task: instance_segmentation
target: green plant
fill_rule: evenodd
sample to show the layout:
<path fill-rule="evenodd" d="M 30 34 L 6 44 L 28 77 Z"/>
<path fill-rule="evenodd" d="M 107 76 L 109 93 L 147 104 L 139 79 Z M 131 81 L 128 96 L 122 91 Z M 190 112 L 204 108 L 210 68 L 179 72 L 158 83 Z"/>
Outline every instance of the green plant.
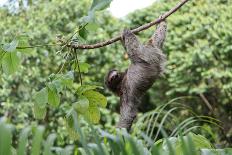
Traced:
<path fill-rule="evenodd" d="M 43 135 L 45 128 L 41 126 L 36 126 L 28 127 L 22 130 L 20 134 L 18 139 L 14 142 L 12 142 L 12 132 L 13 126 L 7 124 L 3 122 L 0 123 L 0 154 L 8 155 L 15 154 L 21 155 L 30 154 L 37 155 L 41 154 L 48 155 L 56 154 L 61 155 L 75 154 L 77 153 L 83 155 L 116 155 L 120 154 L 124 155 L 128 155 L 132 154 L 137 155 L 201 155 L 230 155 L 232 149 L 214 149 L 208 140 L 202 136 L 190 133 L 185 136 L 171 137 L 167 137 L 159 140 L 154 143 L 150 148 L 145 146 L 143 140 L 131 135 L 124 130 L 117 130 L 112 134 L 92 126 L 90 125 L 91 131 L 87 136 L 80 127 L 77 117 L 78 117 L 77 113 L 74 111 L 70 114 L 73 120 L 74 128 L 75 132 L 78 133 L 80 145 L 68 145 L 63 148 L 61 147 L 54 146 L 56 134 L 50 134 L 45 141 L 43 138 Z M 17 145 L 13 144 L 11 143 L 16 143 Z"/>

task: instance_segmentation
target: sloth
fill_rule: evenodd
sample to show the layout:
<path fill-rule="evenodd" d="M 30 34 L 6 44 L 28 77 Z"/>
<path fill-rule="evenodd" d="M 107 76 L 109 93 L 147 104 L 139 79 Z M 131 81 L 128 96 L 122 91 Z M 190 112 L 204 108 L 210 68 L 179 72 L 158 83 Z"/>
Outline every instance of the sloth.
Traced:
<path fill-rule="evenodd" d="M 120 119 L 117 125 L 118 128 L 125 128 L 129 131 L 131 127 L 133 122 L 136 117 L 139 105 L 143 96 L 148 89 L 152 86 L 156 79 L 160 77 L 164 72 L 166 58 L 165 54 L 161 51 L 164 41 L 165 41 L 167 26 L 165 21 L 162 21 L 157 27 L 155 32 L 146 44 L 141 44 L 135 35 L 129 29 L 125 29 L 122 34 L 121 40 L 123 45 L 126 50 L 131 63 L 126 71 L 120 72 L 115 69 L 109 71 L 105 78 L 105 84 L 107 88 L 115 94 L 120 97 Z"/>

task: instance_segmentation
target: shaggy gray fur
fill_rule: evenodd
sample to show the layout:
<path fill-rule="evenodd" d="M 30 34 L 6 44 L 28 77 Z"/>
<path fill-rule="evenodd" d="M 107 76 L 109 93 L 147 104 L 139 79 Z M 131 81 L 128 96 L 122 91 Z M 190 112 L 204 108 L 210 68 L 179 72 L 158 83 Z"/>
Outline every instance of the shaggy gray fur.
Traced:
<path fill-rule="evenodd" d="M 117 127 L 130 129 L 135 118 L 137 113 L 137 109 L 145 92 L 150 88 L 158 77 L 163 74 L 166 60 L 166 56 L 163 53 L 161 49 L 163 45 L 165 39 L 167 26 L 165 22 L 161 22 L 158 26 L 156 31 L 149 41 L 148 44 L 144 45 L 140 43 L 135 35 L 129 30 L 124 30 L 122 36 L 123 43 L 125 47 L 129 57 L 131 61 L 131 63 L 122 81 L 121 86 L 122 95 L 120 97 L 120 104 L 121 102 L 120 111 L 120 120 Z"/>

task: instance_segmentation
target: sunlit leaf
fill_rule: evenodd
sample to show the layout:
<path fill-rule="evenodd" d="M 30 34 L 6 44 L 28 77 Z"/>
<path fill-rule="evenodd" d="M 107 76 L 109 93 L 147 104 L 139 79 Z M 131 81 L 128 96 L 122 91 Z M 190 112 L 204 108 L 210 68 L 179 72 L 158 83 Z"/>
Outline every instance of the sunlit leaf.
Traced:
<path fill-rule="evenodd" d="M 93 89 L 99 88 L 99 86 L 91 85 L 83 85 L 79 87 L 78 86 L 77 93 L 78 94 L 80 95 L 89 90 L 95 90 Z"/>
<path fill-rule="evenodd" d="M 8 75 L 11 74 L 15 73 L 18 69 L 20 66 L 20 59 L 18 55 L 17 56 L 17 52 L 7 52 L 2 59 L 2 66 L 4 73 Z"/>
<path fill-rule="evenodd" d="M 68 87 L 72 87 L 74 78 L 74 73 L 71 71 L 68 72 L 64 75 L 61 77 L 62 83 L 63 85 Z"/>
<path fill-rule="evenodd" d="M 100 118 L 100 112 L 98 108 L 99 107 L 93 106 L 91 108 L 90 106 L 88 110 L 84 115 L 84 116 L 89 122 L 90 120 L 90 122 L 95 124 L 99 122 Z"/>
<path fill-rule="evenodd" d="M 88 63 L 80 62 L 79 64 L 80 70 L 80 72 L 87 73 L 88 73 L 88 72 L 90 65 Z"/>
<path fill-rule="evenodd" d="M 48 91 L 46 87 L 42 89 L 34 94 L 34 98 L 35 102 L 39 105 L 38 106 L 42 107 L 41 108 L 46 106 L 46 104 L 48 101 Z"/>
<path fill-rule="evenodd" d="M 88 30 L 92 31 L 96 31 L 97 30 L 99 26 L 95 23 L 88 23 L 86 27 L 84 27 Z"/>
<path fill-rule="evenodd" d="M 105 96 L 98 92 L 91 90 L 84 92 L 83 95 L 88 98 L 90 106 L 94 105 L 98 105 L 102 107 L 106 107 L 107 103 L 107 100 Z"/>
<path fill-rule="evenodd" d="M 13 40 L 11 43 L 7 43 L 3 45 L 3 50 L 7 52 L 11 52 L 15 51 L 16 48 L 18 44 L 18 41 L 17 40 Z"/>
<path fill-rule="evenodd" d="M 11 153 L 11 147 L 12 139 L 12 135 L 10 127 L 11 126 L 5 125 L 4 124 L 0 122 L 0 155 L 10 155 Z"/>
<path fill-rule="evenodd" d="M 37 104 L 35 104 L 33 105 L 33 109 L 34 117 L 37 119 L 44 119 L 46 115 L 47 110 L 46 107 L 41 107 Z"/>
<path fill-rule="evenodd" d="M 59 94 L 58 94 L 56 89 L 54 85 L 51 84 L 47 86 L 48 90 L 48 104 L 54 107 L 58 107 L 60 103 L 60 98 Z"/>
<path fill-rule="evenodd" d="M 82 96 L 79 96 L 79 98 L 77 102 L 73 103 L 73 107 L 76 111 L 77 109 L 77 112 L 84 114 L 88 109 L 89 107 L 89 103 L 88 99 L 84 96 L 80 95 Z"/>
<path fill-rule="evenodd" d="M 40 126 L 38 126 L 35 131 L 34 136 L 32 142 L 31 154 L 34 155 L 40 155 L 41 153 L 41 149 L 42 151 L 41 146 L 43 138 L 43 133 L 45 129 L 44 127 Z"/>

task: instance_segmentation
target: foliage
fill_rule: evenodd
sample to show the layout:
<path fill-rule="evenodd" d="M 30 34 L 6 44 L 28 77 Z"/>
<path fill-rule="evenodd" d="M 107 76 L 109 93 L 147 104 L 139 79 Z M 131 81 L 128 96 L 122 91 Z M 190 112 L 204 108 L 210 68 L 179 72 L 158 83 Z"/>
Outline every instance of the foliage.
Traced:
<path fill-rule="evenodd" d="M 186 99 L 187 97 L 181 97 L 172 100 L 169 102 L 163 105 L 159 106 L 155 109 L 144 114 L 138 118 L 137 122 L 133 125 L 134 130 L 133 130 L 132 134 L 146 141 L 147 145 L 153 145 L 153 143 L 161 137 L 164 132 L 166 136 L 171 137 L 175 137 L 181 134 L 185 135 L 189 133 L 190 132 L 199 132 L 199 130 L 205 130 L 203 126 L 201 124 L 203 123 L 220 128 L 221 128 L 221 122 L 211 117 L 206 116 L 202 116 L 198 114 L 194 113 L 194 111 L 188 106 L 183 105 L 179 103 L 180 100 L 184 98 Z M 185 113 L 183 118 L 178 118 L 183 112 Z"/>
<path fill-rule="evenodd" d="M 195 155 L 201 150 L 202 154 L 213 153 L 212 147 L 204 144 L 210 144 L 206 139 L 194 134 L 185 135 L 195 127 L 200 126 L 208 131 L 199 130 L 203 135 L 219 144 L 230 144 L 227 139 L 231 138 L 231 96 L 232 90 L 231 77 L 231 30 L 232 2 L 228 0 L 206 0 L 190 1 L 176 13 L 168 18 L 168 33 L 164 49 L 168 57 L 167 72 L 161 80 L 157 80 L 155 85 L 145 98 L 140 109 L 144 112 L 150 111 L 141 117 L 134 126 L 135 130 L 132 136 L 122 131 L 111 134 L 104 132 L 101 138 L 86 122 L 99 123 L 97 127 L 114 132 L 114 125 L 118 118 L 116 112 L 118 108 L 118 99 L 101 89 L 105 73 L 110 69 L 116 67 L 125 70 L 128 65 L 127 57 L 120 43 L 116 43 L 110 46 L 90 51 L 74 51 L 67 47 L 67 43 L 74 44 L 91 43 L 110 38 L 118 34 L 125 27 L 136 27 L 153 20 L 176 4 L 177 0 L 173 1 L 164 0 L 156 2 L 153 6 L 136 12 L 121 20 L 116 19 L 107 12 L 101 12 L 110 5 L 111 0 L 93 0 L 91 5 L 90 0 L 83 0 L 77 1 L 71 0 L 49 1 L 37 0 L 33 2 L 29 0 L 27 6 L 21 5 L 25 1 L 20 1 L 20 6 L 10 10 L 10 6 L 0 8 L 0 18 L 4 20 L 0 24 L 1 45 L 0 50 L 0 115 L 4 115 L 7 122 L 14 124 L 16 135 L 24 128 L 22 132 L 22 141 L 18 147 L 23 150 L 27 136 L 30 131 L 27 127 L 36 124 L 42 124 L 46 127 L 33 127 L 34 133 L 39 130 L 32 140 L 31 151 L 38 155 L 38 149 L 42 140 L 42 129 L 45 137 L 49 137 L 44 149 L 48 150 L 53 147 L 54 135 L 52 134 L 55 130 L 57 137 L 57 150 L 67 150 L 61 148 L 73 144 L 82 144 L 78 149 L 82 154 L 90 152 L 97 154 L 105 154 L 113 152 L 117 155 L 119 150 L 124 154 L 149 154 L 149 147 L 153 145 L 150 140 L 156 141 L 153 151 L 157 152 L 185 153 L 196 149 Z M 0 144 L 4 153 L 8 154 L 11 147 L 16 148 L 17 136 L 12 138 L 10 131 L 5 129 L 5 125 L 1 125 L 4 142 Z M 195 96 L 191 98 L 184 99 L 167 111 L 166 104 L 153 110 L 155 106 L 166 103 L 172 99 L 181 96 Z M 224 123 L 224 132 L 228 133 L 226 139 L 224 134 L 220 134 L 218 128 L 208 126 L 208 122 L 217 124 L 219 122 L 209 117 L 201 117 L 208 114 L 217 118 Z M 141 41 L 145 40 L 154 32 L 150 29 L 140 34 Z M 184 110 L 179 104 L 189 105 L 193 111 Z M 165 139 L 157 140 L 165 136 L 161 134 L 165 129 L 170 136 Z M 206 101 L 213 107 L 213 111 L 209 111 L 205 105 Z M 72 114 L 78 112 L 79 128 L 76 119 Z M 196 113 L 186 120 L 187 114 Z M 197 122 L 197 126 L 189 126 L 192 124 Z M 228 151 L 224 149 L 215 152 Z M 178 111 L 177 116 L 172 113 Z M 85 134 L 91 137 L 84 138 Z M 169 123 L 170 119 L 175 120 Z M 145 135 L 141 133 L 147 131 Z M 203 143 L 196 140 L 200 139 Z"/>
<path fill-rule="evenodd" d="M 115 134 L 111 134 L 102 130 L 97 130 L 91 126 L 91 136 L 93 136 L 93 140 L 89 142 L 87 139 L 87 135 L 84 134 L 78 123 L 77 117 L 76 113 L 73 113 L 72 116 L 74 120 L 74 127 L 77 132 L 81 138 L 81 146 L 77 147 L 69 145 L 64 148 L 54 146 L 56 138 L 56 134 L 50 134 L 45 141 L 43 138 L 44 127 L 40 126 L 34 126 L 25 128 L 21 132 L 17 143 L 17 147 L 12 145 L 12 128 L 14 127 L 2 122 L 0 124 L 0 153 L 5 155 L 16 154 L 22 155 L 27 154 L 31 154 L 35 155 L 43 153 L 45 155 L 49 155 L 56 154 L 65 155 L 77 153 L 83 155 L 89 154 L 94 155 L 98 155 L 121 154 L 126 155 L 130 154 L 141 155 L 149 155 L 153 154 L 160 155 L 174 154 L 181 155 L 185 154 L 192 155 L 209 155 L 218 154 L 229 155 L 232 151 L 231 149 L 214 149 L 207 139 L 202 136 L 191 133 L 185 136 L 172 137 L 161 139 L 155 143 L 151 148 L 145 146 L 142 141 L 133 136 L 129 134 L 124 130 L 117 130 Z M 30 136 L 31 134 L 35 135 L 32 138 L 30 144 Z M 4 142 L 2 141 L 4 138 Z M 30 150 L 27 148 L 31 148 Z"/>

